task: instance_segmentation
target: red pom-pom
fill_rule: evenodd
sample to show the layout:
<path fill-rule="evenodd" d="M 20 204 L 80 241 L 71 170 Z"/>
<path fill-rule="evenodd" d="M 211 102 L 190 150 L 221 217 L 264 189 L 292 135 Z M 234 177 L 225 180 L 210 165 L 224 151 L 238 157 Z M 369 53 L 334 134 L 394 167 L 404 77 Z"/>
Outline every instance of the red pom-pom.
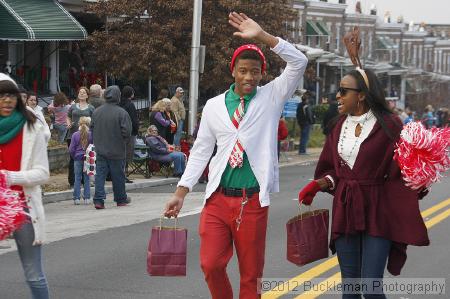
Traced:
<path fill-rule="evenodd" d="M 450 128 L 432 128 L 427 130 L 420 122 L 413 122 L 406 124 L 401 133 L 401 136 L 395 151 L 395 157 L 401 170 L 402 175 L 406 185 L 415 190 L 426 187 L 427 188 L 432 184 L 438 181 L 450 167 L 449 147 L 450 145 Z"/>
<path fill-rule="evenodd" d="M 12 190 L 1 185 L 0 190 L 0 240 L 3 240 L 16 230 L 20 228 L 22 224 L 24 224 L 27 219 L 27 213 L 24 211 L 25 205 L 24 201 L 20 198 L 20 193 Z"/>

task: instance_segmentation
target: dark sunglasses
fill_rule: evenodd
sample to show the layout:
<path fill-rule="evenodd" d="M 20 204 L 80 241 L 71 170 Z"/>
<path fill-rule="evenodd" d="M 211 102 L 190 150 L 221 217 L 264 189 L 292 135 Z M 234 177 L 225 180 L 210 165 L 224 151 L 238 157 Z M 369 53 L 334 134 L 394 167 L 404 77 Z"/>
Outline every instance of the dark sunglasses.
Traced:
<path fill-rule="evenodd" d="M 352 91 L 361 92 L 361 90 L 360 89 L 350 88 L 343 87 L 339 87 L 337 91 L 339 92 L 341 96 L 345 96 L 347 92 L 347 91 L 352 90 Z"/>

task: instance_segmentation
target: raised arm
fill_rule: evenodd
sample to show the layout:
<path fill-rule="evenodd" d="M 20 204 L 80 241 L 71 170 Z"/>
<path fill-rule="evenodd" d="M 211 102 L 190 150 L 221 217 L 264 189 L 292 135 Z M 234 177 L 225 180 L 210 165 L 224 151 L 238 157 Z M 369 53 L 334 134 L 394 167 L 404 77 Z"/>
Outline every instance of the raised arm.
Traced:
<path fill-rule="evenodd" d="M 305 55 L 289 43 L 264 31 L 259 24 L 244 14 L 234 12 L 229 15 L 229 23 L 238 30 L 234 35 L 246 39 L 252 39 L 268 46 L 287 63 L 283 73 L 272 82 L 273 86 L 273 94 L 277 96 L 272 97 L 276 103 L 277 107 L 281 110 L 285 102 L 292 96 L 299 84 L 300 80 L 303 75 L 307 65 L 308 61 Z"/>

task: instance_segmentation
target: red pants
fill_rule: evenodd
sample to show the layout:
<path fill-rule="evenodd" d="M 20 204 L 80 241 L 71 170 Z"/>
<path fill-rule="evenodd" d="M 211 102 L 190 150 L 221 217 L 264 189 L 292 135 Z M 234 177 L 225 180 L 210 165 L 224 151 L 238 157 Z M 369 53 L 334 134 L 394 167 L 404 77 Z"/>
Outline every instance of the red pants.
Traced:
<path fill-rule="evenodd" d="M 199 231 L 201 243 L 200 248 L 200 264 L 213 299 L 233 299 L 233 292 L 226 271 L 227 265 L 233 254 L 233 242 L 236 249 L 240 273 L 240 293 L 239 298 L 244 299 L 260 298 L 257 289 L 257 279 L 262 277 L 264 264 L 265 243 L 268 213 L 268 207 L 261 208 L 257 194 L 253 195 L 243 209 L 242 221 L 238 231 L 236 220 L 239 214 L 242 201 L 242 197 L 228 197 L 216 191 L 208 200 L 201 213 Z"/>

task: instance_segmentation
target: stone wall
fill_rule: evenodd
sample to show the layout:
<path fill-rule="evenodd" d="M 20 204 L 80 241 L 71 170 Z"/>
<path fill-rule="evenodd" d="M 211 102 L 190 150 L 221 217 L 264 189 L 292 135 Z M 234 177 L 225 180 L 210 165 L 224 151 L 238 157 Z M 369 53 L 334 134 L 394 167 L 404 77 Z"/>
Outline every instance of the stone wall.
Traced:
<path fill-rule="evenodd" d="M 69 161 L 70 157 L 69 155 L 68 148 L 64 146 L 64 147 L 49 148 L 48 151 L 48 155 L 50 171 L 58 170 L 67 168 L 68 166 Z"/>

